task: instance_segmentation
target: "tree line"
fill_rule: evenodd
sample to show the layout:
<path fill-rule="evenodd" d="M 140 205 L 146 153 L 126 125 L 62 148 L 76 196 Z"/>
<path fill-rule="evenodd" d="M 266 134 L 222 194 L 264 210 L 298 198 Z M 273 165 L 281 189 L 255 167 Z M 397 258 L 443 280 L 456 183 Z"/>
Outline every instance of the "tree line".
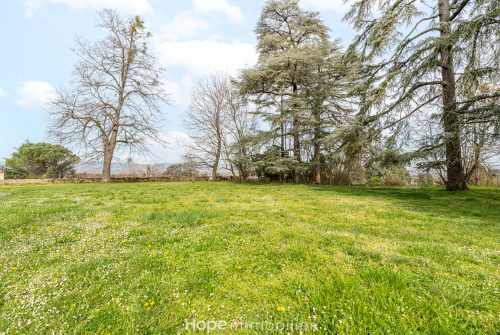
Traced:
<path fill-rule="evenodd" d="M 345 48 L 332 38 L 319 13 L 303 10 L 297 0 L 271 0 L 266 2 L 256 26 L 258 61 L 254 66 L 244 69 L 234 79 L 223 73 L 216 73 L 200 80 L 193 93 L 186 123 L 192 134 L 192 140 L 188 145 L 191 151 L 186 158 L 212 170 L 213 177 L 220 167 L 238 172 L 243 180 L 253 173 L 281 181 L 345 184 L 362 182 L 368 178 L 397 173 L 406 178 L 405 166 L 411 164 L 424 172 L 433 172 L 451 190 L 466 190 L 468 181 L 489 169 L 495 174 L 489 163 L 500 151 L 499 140 L 500 94 L 499 67 L 500 7 L 498 1 L 436 1 L 422 12 L 417 1 L 356 1 L 345 18 L 359 33 L 349 47 Z M 237 120 L 245 120 L 242 128 Z"/>
<path fill-rule="evenodd" d="M 500 63 L 500 0 L 435 0 L 424 3 L 414 0 L 356 0 L 344 20 L 352 25 L 358 33 L 350 45 L 343 46 L 325 24 L 320 13 L 304 10 L 298 0 L 267 0 L 256 26 L 258 62 L 235 75 L 219 72 L 200 78 L 193 90 L 184 122 L 191 136 L 183 145 L 188 149 L 185 165 L 210 170 L 214 181 L 220 169 L 226 169 L 242 181 L 256 175 L 277 181 L 323 183 L 341 185 L 365 182 L 368 178 L 408 178 L 407 165 L 438 177 L 449 190 L 467 190 L 467 183 L 488 171 L 495 174 L 490 162 L 498 160 L 500 131 Z M 83 159 L 94 158 L 103 161 L 103 182 L 109 182 L 111 162 L 118 153 L 144 153 L 151 141 L 162 142 L 160 133 L 164 118 L 163 106 L 169 102 L 164 86 L 164 70 L 148 49 L 150 35 L 140 17 L 123 18 L 116 11 L 106 10 L 99 13 L 99 27 L 107 32 L 105 39 L 94 42 L 77 37 L 75 52 L 79 58 L 73 72 L 71 87 L 60 89 L 49 110 L 51 138 L 77 148 Z"/>

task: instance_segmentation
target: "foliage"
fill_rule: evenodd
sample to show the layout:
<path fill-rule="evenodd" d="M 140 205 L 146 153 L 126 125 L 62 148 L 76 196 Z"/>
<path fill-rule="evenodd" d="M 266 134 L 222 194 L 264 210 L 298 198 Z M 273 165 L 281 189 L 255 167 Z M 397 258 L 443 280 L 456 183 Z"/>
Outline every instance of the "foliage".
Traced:
<path fill-rule="evenodd" d="M 497 123 L 481 122 L 477 121 L 465 123 L 462 127 L 461 146 L 461 150 L 463 154 L 463 165 L 467 182 L 473 185 L 486 185 L 491 182 L 492 172 L 498 163 L 497 158 L 500 152 L 500 141 L 497 134 Z M 437 136 L 441 130 L 441 126 L 434 121 L 429 121 L 426 127 L 422 127 L 422 134 L 418 143 L 421 149 L 415 160 L 420 171 L 434 175 L 444 184 L 447 180 L 447 170 L 445 144 L 442 136 Z M 487 178 L 482 178 L 486 184 L 480 182 L 479 174 L 486 174 Z"/>
<path fill-rule="evenodd" d="M 379 177 L 373 177 L 369 179 L 368 183 L 371 184 L 378 184 L 383 183 L 383 179 Z"/>
<path fill-rule="evenodd" d="M 477 89 L 495 81 L 500 74 L 500 2 L 496 0 L 485 1 L 475 0 L 451 1 L 447 0 L 427 2 L 409 0 L 395 1 L 385 0 L 378 2 L 370 0 L 359 0 L 354 3 L 346 18 L 360 32 L 346 55 L 346 59 L 357 73 L 366 73 L 363 88 L 367 89 L 356 123 L 352 125 L 353 131 L 357 128 L 376 127 L 376 133 L 389 129 L 404 142 L 417 139 L 421 127 L 426 125 L 418 118 L 425 118 L 434 113 L 441 126 L 437 141 L 442 143 L 446 168 L 447 190 L 463 190 L 467 189 L 461 149 L 463 127 L 470 122 L 494 123 L 498 121 L 500 92 L 494 89 L 485 90 Z M 421 156 L 423 147 L 415 152 L 416 157 Z M 431 151 L 436 147 L 426 147 Z"/>
<path fill-rule="evenodd" d="M 59 145 L 54 145 L 47 143 L 34 143 L 26 142 L 13 153 L 11 158 L 6 160 L 5 165 L 6 166 L 7 178 L 36 178 L 40 177 L 54 178 L 58 178 L 71 176 L 74 172 L 75 165 L 79 162 L 79 157 L 74 154 L 68 149 Z"/>
<path fill-rule="evenodd" d="M 386 171 L 384 177 L 385 183 L 389 185 L 408 185 L 411 181 L 412 179 L 408 171 L 404 165 L 400 164 L 396 164 Z"/>
<path fill-rule="evenodd" d="M 290 0 L 271 0 L 266 2 L 256 26 L 258 61 L 254 66 L 243 70 L 239 81 L 240 89 L 257 107 L 256 112 L 264 122 L 266 129 L 258 134 L 261 145 L 261 153 L 269 149 L 279 147 L 279 155 L 267 156 L 268 160 L 274 157 L 277 161 L 271 165 L 282 166 L 287 159 L 293 159 L 295 168 L 293 179 L 297 182 L 306 180 L 308 174 L 314 174 L 314 181 L 320 184 L 322 159 L 325 138 L 334 127 L 346 120 L 347 109 L 342 106 L 344 95 L 342 80 L 342 68 L 339 64 L 341 51 L 339 45 L 330 39 L 327 28 L 317 12 L 304 11 L 299 5 L 298 1 Z M 280 180 L 285 180 L 282 170 Z M 311 152 L 313 157 L 308 159 Z"/>
<path fill-rule="evenodd" d="M 167 167 L 164 173 L 165 177 L 189 177 L 194 175 L 194 176 L 198 175 L 199 172 L 197 171 L 196 166 L 189 162 L 184 163 L 172 164 Z"/>
<path fill-rule="evenodd" d="M 391 139 L 373 140 L 368 147 L 365 154 L 365 166 L 367 177 L 379 177 L 383 178 L 385 183 L 391 185 L 408 185 L 411 181 L 411 176 L 405 166 L 409 163 L 405 160 L 405 156 Z"/>
<path fill-rule="evenodd" d="M 255 172 L 258 177 L 264 177 L 270 181 L 288 181 L 293 180 L 294 173 L 297 162 L 289 157 L 282 157 L 279 146 L 272 146 L 274 147 L 267 148 L 265 152 L 261 154 L 256 154 L 252 156 Z"/>
<path fill-rule="evenodd" d="M 50 166 L 47 170 L 47 171 L 45 175 L 46 178 L 57 178 L 57 174 L 56 167 L 54 166 Z"/>
<path fill-rule="evenodd" d="M 0 166 L 0 171 L 1 169 L 4 173 L 4 178 L 7 179 L 23 179 L 25 178 L 24 175 L 16 173 L 16 172 L 9 168 L 4 165 L 2 166 Z"/>

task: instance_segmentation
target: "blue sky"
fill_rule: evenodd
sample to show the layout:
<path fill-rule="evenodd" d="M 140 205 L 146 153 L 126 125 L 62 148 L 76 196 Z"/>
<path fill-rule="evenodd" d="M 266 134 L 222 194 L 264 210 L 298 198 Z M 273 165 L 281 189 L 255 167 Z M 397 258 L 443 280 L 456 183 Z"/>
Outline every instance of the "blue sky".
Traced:
<path fill-rule="evenodd" d="M 124 15 L 140 15 L 147 23 L 148 28 L 153 34 L 150 50 L 156 55 L 167 71 L 168 82 L 167 89 L 172 95 L 172 104 L 165 108 L 168 122 L 163 130 L 165 137 L 173 146 L 168 149 L 153 145 L 152 150 L 160 162 L 178 162 L 183 149 L 173 145 L 186 134 L 181 119 L 189 103 L 189 96 L 192 85 L 201 76 L 217 70 L 226 70 L 232 74 L 244 66 L 254 64 L 257 58 L 254 48 L 255 43 L 254 28 L 265 1 L 231 0 L 0 0 L 0 39 L 2 47 L 0 54 L 0 161 L 9 157 L 15 149 L 28 139 L 32 142 L 49 141 L 46 136 L 46 117 L 44 105 L 55 89 L 67 86 L 76 57 L 71 51 L 75 34 L 88 39 L 97 39 L 103 34 L 95 28 L 96 11 L 105 8 L 114 8 Z M 347 7 L 342 0 L 301 0 L 302 7 L 309 10 L 321 11 L 323 20 L 331 29 L 332 37 L 341 39 L 346 46 L 354 36 L 351 26 L 341 21 Z"/>

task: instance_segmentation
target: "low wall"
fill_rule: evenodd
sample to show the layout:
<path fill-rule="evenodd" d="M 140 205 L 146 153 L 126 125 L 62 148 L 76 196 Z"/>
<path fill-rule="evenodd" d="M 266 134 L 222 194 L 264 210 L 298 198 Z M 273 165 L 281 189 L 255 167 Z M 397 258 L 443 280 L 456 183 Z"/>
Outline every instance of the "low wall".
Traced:
<path fill-rule="evenodd" d="M 100 183 L 102 179 L 98 178 L 67 178 L 63 179 L 10 179 L 0 180 L 0 185 L 17 184 L 68 184 L 75 183 L 73 184 L 88 183 Z M 150 182 L 188 182 L 193 181 L 191 177 L 126 177 L 122 178 L 111 178 L 111 183 L 127 183 Z M 210 177 L 206 177 L 194 177 L 195 181 L 208 181 Z"/>
<path fill-rule="evenodd" d="M 11 184 L 48 184 L 52 182 L 48 179 L 3 179 L 5 180 L 0 180 L 0 185 Z"/>

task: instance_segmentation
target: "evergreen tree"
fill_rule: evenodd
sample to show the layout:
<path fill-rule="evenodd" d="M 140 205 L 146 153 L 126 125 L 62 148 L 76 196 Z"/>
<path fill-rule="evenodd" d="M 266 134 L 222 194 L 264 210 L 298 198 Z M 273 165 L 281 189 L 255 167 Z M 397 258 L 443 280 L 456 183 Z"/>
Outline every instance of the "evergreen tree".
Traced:
<path fill-rule="evenodd" d="M 447 172 L 447 191 L 467 190 L 461 147 L 461 129 L 468 119 L 480 117 L 484 120 L 498 119 L 500 91 L 475 95 L 472 86 L 483 78 L 497 76 L 499 72 L 500 0 L 437 0 L 433 3 L 410 0 L 389 1 L 360 0 L 355 2 L 346 17 L 360 32 L 350 49 L 352 57 L 361 57 L 362 62 L 377 62 L 369 68 L 371 75 L 365 80 L 375 84 L 367 93 L 367 97 L 357 118 L 356 127 L 375 124 L 391 129 L 396 133 L 408 135 L 416 127 L 415 117 L 422 112 L 437 111 L 442 127 L 438 142 L 444 147 Z M 478 62 L 478 54 L 490 55 L 484 62 Z M 457 94 L 457 88 L 461 87 L 470 94 Z"/>
<path fill-rule="evenodd" d="M 79 157 L 74 154 L 68 149 L 59 145 L 54 145 L 47 143 L 32 143 L 28 141 L 22 145 L 13 153 L 11 158 L 6 160 L 5 165 L 9 178 L 37 178 L 41 177 L 54 178 L 73 175 L 75 169 L 75 165 L 79 162 Z"/>
<path fill-rule="evenodd" d="M 243 92 L 253 97 L 253 101 L 258 107 L 257 111 L 270 126 L 268 131 L 261 133 L 261 138 L 268 141 L 270 146 L 279 146 L 279 156 L 266 155 L 277 159 L 273 166 L 281 166 L 274 171 L 282 171 L 279 179 L 283 181 L 286 169 L 294 165 L 294 182 L 301 182 L 301 170 L 304 153 L 303 138 L 308 138 L 314 143 L 315 181 L 321 182 L 320 173 L 321 139 L 324 135 L 322 128 L 325 112 L 331 110 L 337 88 L 334 84 L 333 62 L 340 51 L 336 44 L 330 41 L 328 30 L 317 12 L 308 12 L 299 7 L 298 1 L 290 0 L 271 0 L 266 3 L 256 27 L 258 41 L 257 48 L 259 55 L 258 63 L 253 67 L 243 71 L 241 81 Z"/>

